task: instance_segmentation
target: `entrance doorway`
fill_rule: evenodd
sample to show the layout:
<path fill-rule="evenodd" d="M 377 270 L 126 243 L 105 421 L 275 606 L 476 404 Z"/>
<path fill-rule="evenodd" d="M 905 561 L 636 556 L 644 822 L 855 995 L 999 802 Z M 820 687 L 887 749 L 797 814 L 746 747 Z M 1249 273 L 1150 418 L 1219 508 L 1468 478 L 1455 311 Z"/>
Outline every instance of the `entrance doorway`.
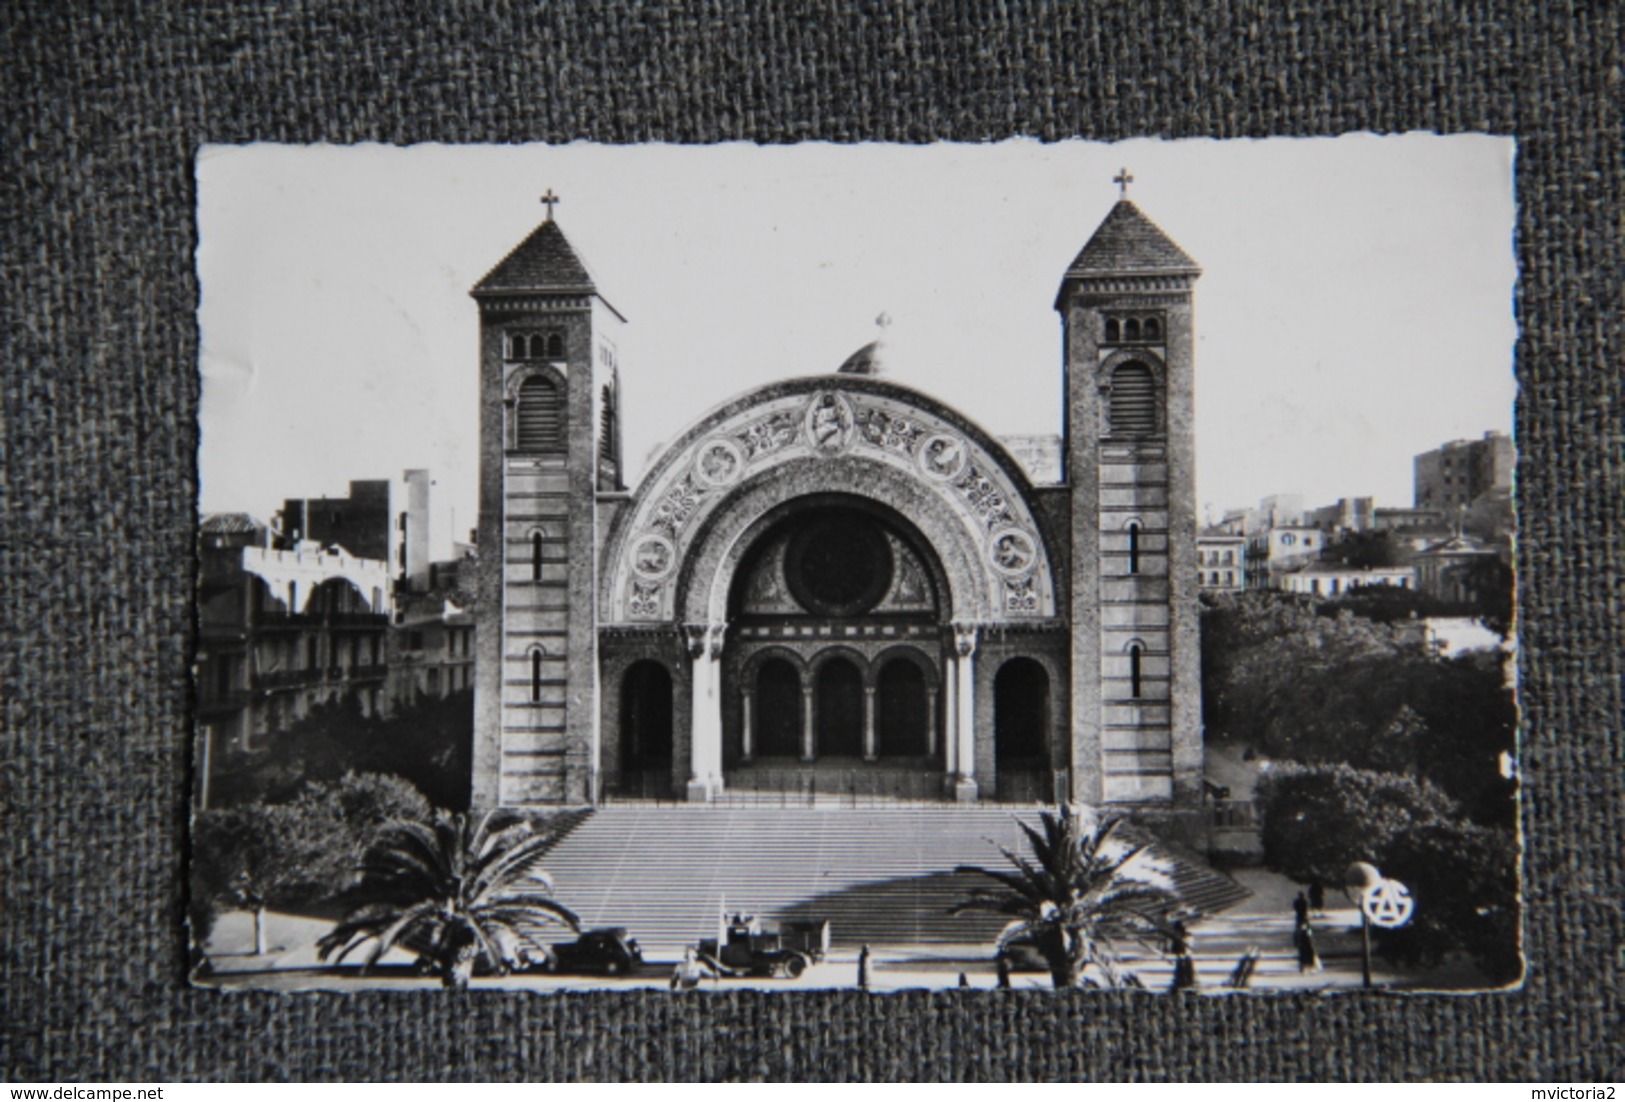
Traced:
<path fill-rule="evenodd" d="M 622 790 L 627 794 L 646 796 L 665 796 L 671 783 L 673 746 L 673 697 L 671 676 L 664 664 L 648 659 L 634 662 L 624 674 L 621 696 L 621 724 Z"/>
<path fill-rule="evenodd" d="M 1008 661 L 998 670 L 994 685 L 994 721 L 995 763 L 997 798 L 1001 800 L 1023 802 L 1045 799 L 1048 773 L 1046 751 L 1050 702 L 1049 676 L 1042 664 L 1032 658 L 1018 657 Z"/>
<path fill-rule="evenodd" d="M 847 658 L 831 658 L 819 668 L 815 684 L 816 747 L 819 757 L 859 757 L 862 753 L 864 714 L 864 689 L 861 674 L 855 665 Z"/>

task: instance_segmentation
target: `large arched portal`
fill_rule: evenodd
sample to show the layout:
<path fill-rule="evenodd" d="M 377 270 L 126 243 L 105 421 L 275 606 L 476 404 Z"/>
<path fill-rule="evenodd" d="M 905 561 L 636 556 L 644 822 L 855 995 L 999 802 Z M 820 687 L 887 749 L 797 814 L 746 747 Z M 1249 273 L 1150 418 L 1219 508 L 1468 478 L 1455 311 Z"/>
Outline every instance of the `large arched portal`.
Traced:
<path fill-rule="evenodd" d="M 722 699 L 737 702 L 725 717 L 724 767 L 729 789 L 794 788 L 844 793 L 941 795 L 944 767 L 938 748 L 939 700 L 949 641 L 945 574 L 930 545 L 911 524 L 883 505 L 854 496 L 822 494 L 791 501 L 761 529 L 741 557 L 728 599 L 729 619 L 722 665 Z"/>
<path fill-rule="evenodd" d="M 678 700 L 673 775 L 691 801 L 752 800 L 751 790 L 839 795 L 971 800 L 993 795 L 992 665 L 1021 652 L 1043 655 L 1052 680 L 1064 666 L 1065 627 L 1057 601 L 1053 561 L 1028 480 L 999 442 L 928 396 L 878 379 L 813 377 L 772 384 L 717 409 L 663 454 L 610 526 L 600 574 L 600 660 L 607 670 L 657 654 L 673 669 Z M 602 722 L 617 723 L 618 704 L 605 701 Z"/>

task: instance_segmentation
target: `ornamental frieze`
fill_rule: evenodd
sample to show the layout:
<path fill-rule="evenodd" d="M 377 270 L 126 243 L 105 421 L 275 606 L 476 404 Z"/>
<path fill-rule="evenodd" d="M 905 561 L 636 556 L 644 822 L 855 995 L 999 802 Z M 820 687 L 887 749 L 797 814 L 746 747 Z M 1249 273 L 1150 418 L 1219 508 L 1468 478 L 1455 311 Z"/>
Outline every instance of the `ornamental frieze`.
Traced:
<path fill-rule="evenodd" d="M 924 431 L 920 424 L 908 418 L 896 416 L 878 407 L 860 404 L 856 408 L 856 419 L 864 440 L 875 447 L 911 456 Z"/>
<path fill-rule="evenodd" d="M 691 473 L 683 477 L 665 496 L 657 508 L 650 526 L 675 541 L 699 504 L 700 492 Z"/>
<path fill-rule="evenodd" d="M 749 460 L 753 461 L 785 447 L 794 441 L 800 420 L 796 413 L 789 411 L 779 411 L 755 422 L 735 437 L 744 448 Z"/>
<path fill-rule="evenodd" d="M 974 513 L 981 519 L 987 530 L 992 531 L 1002 526 L 1016 524 L 1016 518 L 1012 513 L 1005 496 L 998 486 L 974 464 L 968 464 L 963 475 L 951 484 L 963 497 Z"/>
<path fill-rule="evenodd" d="M 1046 557 L 1034 523 L 1019 493 L 974 438 L 927 412 L 910 407 L 905 398 L 830 388 L 769 400 L 772 404 L 722 422 L 666 467 L 669 481 L 634 512 L 610 585 L 611 619 L 656 621 L 674 616 L 675 587 L 670 584 L 690 548 L 701 517 L 710 514 L 747 479 L 791 459 L 829 459 L 855 453 L 870 457 L 939 498 L 976 531 L 974 558 L 982 564 L 981 600 L 993 615 L 1029 617 L 1047 614 L 1051 600 Z M 957 542 L 964 538 L 946 531 L 939 537 Z"/>

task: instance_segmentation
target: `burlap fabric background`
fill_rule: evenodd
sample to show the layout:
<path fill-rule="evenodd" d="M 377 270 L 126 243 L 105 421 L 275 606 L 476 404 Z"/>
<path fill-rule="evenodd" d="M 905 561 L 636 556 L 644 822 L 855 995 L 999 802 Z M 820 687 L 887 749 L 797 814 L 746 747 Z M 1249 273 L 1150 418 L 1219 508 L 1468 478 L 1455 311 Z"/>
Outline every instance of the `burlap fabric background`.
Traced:
<path fill-rule="evenodd" d="M 0 49 L 3 97 L 6 490 L 3 587 L 5 635 L 3 1073 L 13 1080 L 369 1078 L 863 1079 L 1144 1078 L 1507 1078 L 1569 1081 L 1621 1075 L 1621 334 L 1621 8 L 1615 4 L 1381 5 L 1060 6 L 1022 2 L 868 5 L 714 2 L 655 9 L 634 4 L 372 3 L 70 5 L 9 2 Z M 534 997 L 516 994 L 223 995 L 186 988 L 181 896 L 185 841 L 197 397 L 192 158 L 202 142 L 886 140 L 1324 134 L 1365 129 L 1489 130 L 1519 137 L 1522 582 L 1529 982 L 1521 993 L 1482 997 L 1200 998 L 961 994 Z"/>

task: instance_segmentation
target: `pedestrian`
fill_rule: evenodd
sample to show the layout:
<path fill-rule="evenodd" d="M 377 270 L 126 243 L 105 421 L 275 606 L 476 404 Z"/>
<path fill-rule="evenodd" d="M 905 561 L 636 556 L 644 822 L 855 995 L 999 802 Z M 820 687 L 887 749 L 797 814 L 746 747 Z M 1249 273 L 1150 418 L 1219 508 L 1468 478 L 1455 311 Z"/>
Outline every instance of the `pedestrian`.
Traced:
<path fill-rule="evenodd" d="M 858 957 L 858 985 L 861 990 L 868 990 L 870 986 L 870 969 L 871 951 L 869 945 L 865 943 L 861 948 Z"/>
<path fill-rule="evenodd" d="M 1197 985 L 1193 960 L 1190 953 L 1189 935 L 1183 923 L 1175 922 L 1170 928 L 1168 942 L 1168 951 L 1174 960 L 1173 983 L 1172 989 L 1176 991 L 1195 989 Z"/>
<path fill-rule="evenodd" d="M 1316 877 L 1311 880 L 1308 897 L 1310 908 L 1315 914 L 1323 914 L 1325 910 L 1325 887 L 1320 878 Z"/>
<path fill-rule="evenodd" d="M 698 986 L 703 976 L 693 948 L 685 948 L 682 962 L 674 971 L 670 981 L 670 989 L 675 992 L 692 990 Z"/>
<path fill-rule="evenodd" d="M 1300 973 L 1321 971 L 1323 967 L 1318 954 L 1311 925 L 1306 921 L 1298 926 L 1294 938 Z"/>
<path fill-rule="evenodd" d="M 960 972 L 958 978 L 958 986 L 961 988 L 969 988 L 970 986 L 968 975 L 964 972 Z"/>
<path fill-rule="evenodd" d="M 1308 924 L 1310 906 L 1307 897 L 1301 890 L 1296 896 L 1292 905 L 1296 920 L 1295 925 L 1300 928 Z"/>

